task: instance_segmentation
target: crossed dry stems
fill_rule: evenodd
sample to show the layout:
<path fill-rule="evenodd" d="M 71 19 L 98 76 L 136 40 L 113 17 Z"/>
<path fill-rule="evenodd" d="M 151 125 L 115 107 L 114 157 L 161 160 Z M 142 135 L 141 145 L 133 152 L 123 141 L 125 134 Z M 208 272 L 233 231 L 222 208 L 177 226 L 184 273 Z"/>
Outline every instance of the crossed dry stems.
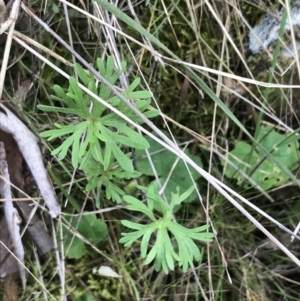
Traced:
<path fill-rule="evenodd" d="M 58 203 L 52 186 L 50 182 L 43 162 L 43 158 L 38 143 L 38 139 L 16 115 L 6 106 L 0 103 L 0 196 L 4 202 L 4 207 L 6 224 L 9 234 L 9 241 L 11 245 L 9 247 L 13 253 L 13 257 L 17 258 L 19 273 L 22 280 L 23 286 L 25 286 L 24 248 L 21 239 L 20 227 L 21 219 L 13 203 L 11 176 L 9 172 L 9 163 L 7 159 L 8 145 L 5 145 L 5 140 L 6 132 L 16 142 L 16 146 L 20 152 L 21 160 L 25 160 L 49 209 L 50 216 L 54 218 L 61 214 L 61 209 Z M 0 77 L 0 100 L 2 97 L 3 85 L 5 77 L 10 50 L 13 30 L 19 12 L 20 0 L 16 0 L 11 3 L 12 7 L 8 17 L 4 1 L 0 0 L 0 35 L 8 29 L 8 35 L 4 55 L 2 62 Z M 1 278 L 9 274 L 15 271 L 9 268 L 5 270 L 1 264 Z M 9 253 L 11 253 L 5 245 L 1 237 L 1 246 Z M 0 259 L 5 263 L 9 262 L 6 257 L 0 254 Z M 53 247 L 53 243 L 50 243 L 49 246 Z"/>

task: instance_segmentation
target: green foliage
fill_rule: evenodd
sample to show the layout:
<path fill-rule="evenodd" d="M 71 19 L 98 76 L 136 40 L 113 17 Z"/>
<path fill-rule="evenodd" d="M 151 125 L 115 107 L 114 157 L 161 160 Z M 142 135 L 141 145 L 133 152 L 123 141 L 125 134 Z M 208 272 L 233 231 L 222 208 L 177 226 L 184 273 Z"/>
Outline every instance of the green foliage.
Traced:
<path fill-rule="evenodd" d="M 106 240 L 108 233 L 107 227 L 105 222 L 101 219 L 97 219 L 93 213 L 88 215 L 83 215 L 79 220 L 79 217 L 66 217 L 67 220 L 75 230 L 92 244 L 98 244 L 98 243 Z M 82 257 L 86 253 L 85 245 L 82 239 L 78 237 L 71 233 L 67 227 L 64 227 L 63 230 L 65 249 L 68 250 L 67 257 L 77 259 Z"/>
<path fill-rule="evenodd" d="M 174 261 L 180 265 L 185 273 L 189 267 L 193 267 L 193 260 L 200 262 L 202 258 L 202 255 L 194 240 L 208 242 L 212 241 L 214 234 L 207 232 L 201 233 L 209 228 L 208 224 L 194 229 L 189 229 L 179 224 L 174 220 L 173 213 L 174 207 L 188 198 L 194 190 L 193 186 L 191 187 L 180 196 L 178 191 L 172 195 L 171 202 L 169 207 L 158 194 L 158 189 L 156 185 L 151 185 L 148 189 L 140 187 L 146 194 L 147 200 L 146 204 L 131 196 L 125 196 L 124 199 L 127 203 L 127 209 L 140 212 L 146 215 L 153 223 L 147 224 L 140 224 L 122 219 L 122 224 L 127 227 L 135 231 L 127 233 L 122 233 L 123 237 L 119 242 L 129 246 L 141 238 L 141 253 L 142 257 L 146 257 L 145 264 L 149 264 L 154 260 L 155 269 L 158 271 L 162 269 L 166 273 L 175 268 Z M 150 239 L 154 233 L 156 240 L 148 253 Z M 154 212 L 154 207 L 161 215 L 158 219 Z M 175 244 L 170 236 L 174 237 Z"/>
<path fill-rule="evenodd" d="M 106 187 L 106 198 L 121 203 L 122 199 L 120 198 L 126 193 L 120 188 L 122 179 L 131 179 L 139 177 L 142 173 L 135 171 L 129 172 L 125 170 L 121 167 L 116 165 L 117 163 L 114 158 L 113 158 L 106 171 L 103 165 L 97 163 L 97 161 L 90 155 L 85 158 L 80 167 L 84 170 L 86 174 L 89 179 L 89 182 L 86 187 L 87 190 L 91 190 L 96 188 L 99 193 L 96 199 L 96 207 L 100 208 L 100 196 L 99 194 L 102 188 L 102 187 Z"/>
<path fill-rule="evenodd" d="M 78 167 L 79 159 L 83 157 L 88 152 L 107 169 L 110 162 L 111 157 L 114 156 L 123 169 L 133 172 L 133 167 L 131 161 L 120 149 L 119 144 L 139 149 L 143 149 L 150 146 L 144 138 L 127 126 L 125 121 L 114 112 L 106 113 L 106 106 L 99 102 L 88 94 L 81 90 L 76 79 L 72 77 L 69 80 L 69 88 L 67 94 L 60 86 L 55 85 L 54 90 L 57 96 L 52 96 L 53 99 L 66 105 L 66 107 L 56 107 L 39 105 L 40 110 L 56 112 L 78 116 L 79 120 L 76 124 L 66 125 L 55 123 L 56 129 L 43 132 L 41 136 L 46 138 L 50 141 L 58 137 L 69 136 L 60 146 L 52 151 L 52 155 L 58 155 L 58 159 L 63 159 L 72 146 L 72 163 L 74 168 Z M 120 100 L 118 97 L 110 97 L 110 90 L 102 83 L 97 86 L 92 74 L 87 75 L 81 66 L 77 63 L 76 72 L 83 83 L 91 91 L 100 97 L 113 105 L 123 113 L 129 115 L 132 120 L 136 121 L 140 121 Z M 123 94 L 127 98 L 139 99 L 136 103 L 137 109 L 144 110 L 150 105 L 150 91 L 134 91 L 139 84 L 140 80 L 136 79 Z M 97 60 L 99 72 L 108 80 L 110 84 L 114 85 L 126 66 L 124 61 L 119 68 L 114 72 L 114 62 L 112 57 L 108 57 L 107 67 L 101 59 Z M 101 143 L 106 144 L 102 150 Z M 151 114 L 144 113 L 146 116 Z M 92 104 L 92 108 L 88 107 Z"/>
<path fill-rule="evenodd" d="M 162 147 L 159 143 L 152 139 L 146 137 L 150 146 L 149 151 L 156 171 L 160 179 L 162 186 L 168 179 L 168 182 L 165 188 L 164 192 L 167 199 L 171 199 L 173 193 L 179 186 L 182 191 L 188 190 L 193 184 L 192 177 L 195 182 L 200 176 L 198 172 L 194 169 L 190 167 L 190 175 L 185 164 L 183 160 L 181 159 L 177 162 L 177 156 L 170 151 Z M 148 159 L 145 155 L 145 151 L 141 150 L 136 150 L 137 163 L 137 169 L 145 175 L 154 176 L 154 174 Z M 202 167 L 202 163 L 200 157 L 191 155 L 187 148 L 184 153 L 189 156 L 198 166 Z M 197 197 L 196 191 L 194 191 L 186 198 L 185 202 L 189 202 L 195 200 Z M 173 168 L 176 161 L 177 163 L 175 168 Z M 169 178 L 170 171 L 172 176 Z"/>
<path fill-rule="evenodd" d="M 240 170 L 249 175 L 251 172 L 251 179 L 255 181 L 260 186 L 265 190 L 284 184 L 289 180 L 289 177 L 278 167 L 257 148 L 253 148 L 250 144 L 242 141 L 238 141 L 235 143 L 235 147 L 229 154 L 229 158 L 232 163 L 237 166 Z M 296 141 L 297 137 L 278 133 L 273 127 L 267 126 L 262 128 L 257 138 L 257 140 L 261 145 L 263 147 L 270 152 L 271 156 L 288 169 L 293 170 L 297 168 L 299 159 L 298 151 L 299 145 L 298 141 Z M 228 164 L 226 167 L 225 173 L 227 177 L 236 179 L 239 186 L 243 182 L 244 178 L 234 167 Z M 223 166 L 225 163 L 223 160 L 222 162 Z"/>
<path fill-rule="evenodd" d="M 127 125 L 125 121 L 115 113 L 107 110 L 106 106 L 99 102 L 81 89 L 76 79 L 72 77 L 69 80 L 69 86 L 67 94 L 58 84 L 53 87 L 56 95 L 51 97 L 65 106 L 53 107 L 39 104 L 39 109 L 49 112 L 55 112 L 78 117 L 74 124 L 54 124 L 56 129 L 45 131 L 41 135 L 50 141 L 59 137 L 66 137 L 62 144 L 52 151 L 52 155 L 57 155 L 60 160 L 65 158 L 70 149 L 73 168 L 79 168 L 84 171 L 89 179 L 89 183 L 86 188 L 90 190 L 97 187 L 99 192 L 101 187 L 106 188 L 106 197 L 120 203 L 123 191 L 113 183 L 114 179 L 118 180 L 137 177 L 139 173 L 135 172 L 129 156 L 122 151 L 122 146 L 138 149 L 144 149 L 150 146 L 147 140 Z M 96 83 L 93 74 L 87 74 L 80 65 L 76 64 L 75 68 L 79 78 L 84 86 L 134 121 L 141 123 L 141 119 L 137 116 L 116 96 L 111 97 L 111 90 L 102 83 Z M 135 106 L 149 118 L 154 117 L 159 113 L 155 110 L 146 111 L 151 101 L 151 95 L 149 91 L 137 90 L 141 80 L 137 77 L 122 94 L 127 99 L 135 100 Z M 114 61 L 112 57 L 108 57 L 107 62 L 97 58 L 97 66 L 100 73 L 110 84 L 115 85 L 126 66 L 126 62 L 122 62 L 120 68 L 114 70 Z M 96 204 L 100 207 L 100 197 L 98 192 Z"/>
<path fill-rule="evenodd" d="M 202 231 L 209 229 L 206 225 L 192 229 L 188 229 L 176 222 L 173 216 L 175 207 L 187 200 L 191 200 L 195 198 L 193 183 L 183 161 L 179 160 L 177 166 L 173 169 L 177 157 L 168 151 L 164 150 L 153 157 L 157 169 L 162 183 L 166 182 L 170 171 L 173 171 L 165 192 L 166 197 L 172 201 L 169 207 L 159 195 L 157 186 L 153 183 L 148 189 L 140 187 L 147 195 L 147 205 L 132 196 L 126 196 L 122 188 L 122 179 L 130 180 L 138 177 L 142 174 L 153 175 L 149 168 L 149 163 L 144 160 L 138 163 L 140 171 L 134 171 L 133 165 L 130 158 L 131 153 L 124 153 L 124 147 L 134 148 L 138 155 L 144 154 L 143 150 L 151 146 L 150 152 L 153 152 L 161 148 L 159 144 L 143 137 L 126 124 L 127 123 L 115 113 L 108 110 L 105 106 L 80 88 L 78 81 L 71 76 L 67 93 L 57 84 L 54 88 L 56 95 L 51 97 L 56 101 L 60 102 L 60 106 L 55 107 L 40 105 L 41 110 L 69 115 L 76 119 L 75 123 L 63 124 L 54 123 L 56 128 L 42 133 L 41 136 L 52 140 L 58 138 L 64 138 L 63 143 L 52 151 L 52 155 L 57 155 L 61 161 L 70 152 L 73 167 L 82 170 L 88 178 L 87 190 L 97 189 L 96 206 L 100 207 L 100 192 L 105 189 L 107 199 L 111 199 L 119 203 L 123 200 L 128 204 L 127 209 L 141 212 L 151 219 L 152 223 L 144 225 L 125 220 L 122 221 L 123 225 L 135 230 L 130 233 L 123 233 L 123 238 L 119 241 L 127 247 L 142 237 L 141 252 L 142 256 L 146 257 L 145 264 L 154 263 L 156 271 L 162 269 L 167 273 L 174 268 L 177 261 L 184 271 L 193 266 L 193 261 L 201 262 L 202 255 L 194 240 L 210 242 L 214 234 Z M 141 119 L 116 96 L 112 96 L 109 88 L 102 83 L 97 83 L 92 74 L 87 74 L 78 63 L 75 67 L 79 79 L 85 87 L 134 121 L 141 123 Z M 92 244 L 96 244 L 106 239 L 107 231 L 105 223 L 94 215 L 87 215 L 79 218 L 68 219 L 71 225 L 85 238 Z M 158 111 L 148 111 L 151 94 L 147 91 L 141 91 L 137 90 L 141 80 L 137 77 L 122 94 L 127 99 L 133 100 L 137 108 L 148 118 L 157 116 Z M 97 66 L 100 73 L 111 85 L 117 85 L 119 77 L 126 67 L 126 63 L 122 62 L 120 68 L 114 70 L 114 61 L 112 57 L 108 57 L 107 62 L 97 59 Z M 85 244 L 81 238 L 75 237 L 66 227 L 63 231 L 67 257 L 76 259 L 85 255 Z M 148 248 L 152 234 L 156 234 L 156 242 L 149 253 Z M 196 171 L 190 170 L 195 181 L 199 176 Z M 200 158 L 192 157 L 195 162 L 201 165 Z M 158 219 L 154 214 L 154 209 L 162 215 Z M 180 196 L 178 187 L 184 192 Z"/>

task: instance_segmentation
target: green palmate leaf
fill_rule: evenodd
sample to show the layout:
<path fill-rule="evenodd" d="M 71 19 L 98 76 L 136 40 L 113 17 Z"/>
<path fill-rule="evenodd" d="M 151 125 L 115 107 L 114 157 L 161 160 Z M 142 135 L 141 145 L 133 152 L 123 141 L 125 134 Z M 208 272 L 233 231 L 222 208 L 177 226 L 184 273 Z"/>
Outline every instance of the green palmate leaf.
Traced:
<path fill-rule="evenodd" d="M 213 233 L 206 232 L 200 233 L 208 229 L 208 225 L 201 226 L 193 229 L 189 229 L 173 221 L 173 207 L 188 198 L 192 191 L 192 187 L 181 195 L 179 193 L 173 194 L 172 204 L 169 208 L 158 194 L 158 190 L 157 185 L 153 185 L 148 188 L 141 187 L 141 189 L 147 196 L 147 202 L 148 206 L 132 196 L 124 196 L 124 200 L 128 205 L 125 207 L 129 210 L 136 211 L 143 213 L 154 222 L 146 225 L 142 225 L 122 220 L 122 224 L 137 231 L 126 233 L 122 233 L 123 237 L 120 242 L 129 246 L 142 237 L 141 246 L 141 254 L 145 259 L 145 264 L 149 264 L 154 261 L 154 267 L 157 271 L 162 269 L 166 273 L 175 268 L 175 261 L 182 267 L 183 271 L 187 271 L 188 267 L 193 267 L 193 260 L 198 262 L 202 260 L 202 255 L 195 241 L 211 242 L 214 236 Z M 148 253 L 148 247 L 153 233 L 156 233 L 156 241 Z M 162 213 L 162 217 L 159 219 L 156 218 L 153 211 L 155 207 L 158 211 Z M 170 233 L 174 237 L 170 238 Z M 174 250 L 178 248 L 178 253 Z M 156 206 L 158 202 L 160 206 Z M 171 242 L 175 239 L 175 243 Z"/>

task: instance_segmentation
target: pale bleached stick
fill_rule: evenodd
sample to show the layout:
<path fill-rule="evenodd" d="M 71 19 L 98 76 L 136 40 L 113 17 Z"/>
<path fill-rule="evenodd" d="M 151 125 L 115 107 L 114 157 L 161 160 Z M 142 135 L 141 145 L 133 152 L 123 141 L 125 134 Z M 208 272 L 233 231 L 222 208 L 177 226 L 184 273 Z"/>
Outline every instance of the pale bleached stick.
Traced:
<path fill-rule="evenodd" d="M 22 121 L 7 108 L 4 105 L 0 104 L 0 129 L 12 135 L 17 143 L 20 150 L 28 166 L 47 205 L 49 209 L 49 213 L 53 218 L 58 216 L 61 212 L 61 208 L 57 201 L 53 188 L 50 182 L 45 168 L 43 162 L 43 158 L 40 149 L 38 145 L 38 140 L 36 136 L 32 133 Z"/>
<path fill-rule="evenodd" d="M 3 0 L 0 0 L 0 24 L 0 34 L 4 33 L 17 19 L 19 10 L 20 2 L 20 0 L 15 0 L 12 4 L 12 8 L 9 16 L 7 16 L 5 4 Z"/>
<path fill-rule="evenodd" d="M 23 286 L 25 288 L 26 279 L 25 275 L 24 262 L 24 250 L 23 245 L 21 239 L 20 230 L 20 226 L 21 220 L 17 211 L 13 206 L 11 190 L 10 183 L 10 178 L 8 170 L 8 167 L 6 159 L 5 147 L 3 142 L 0 142 L 0 169 L 1 173 L 0 184 L 0 192 L 1 196 L 5 199 L 4 206 L 5 216 L 7 223 L 8 228 L 13 245 L 13 249 L 16 256 L 19 260 L 18 262 L 19 270 Z"/>
<path fill-rule="evenodd" d="M 20 3 L 20 0 L 14 0 L 14 2 L 12 6 L 8 20 L 5 21 L 6 17 L 6 7 L 3 8 L 3 0 L 0 0 L 1 7 L 0 24 L 0 34 L 1 34 L 9 28 L 3 57 L 1 66 L 0 77 L 0 97 L 2 96 L 3 88 L 8 62 L 10 51 L 12 39 L 12 37 L 15 25 L 18 15 Z"/>

